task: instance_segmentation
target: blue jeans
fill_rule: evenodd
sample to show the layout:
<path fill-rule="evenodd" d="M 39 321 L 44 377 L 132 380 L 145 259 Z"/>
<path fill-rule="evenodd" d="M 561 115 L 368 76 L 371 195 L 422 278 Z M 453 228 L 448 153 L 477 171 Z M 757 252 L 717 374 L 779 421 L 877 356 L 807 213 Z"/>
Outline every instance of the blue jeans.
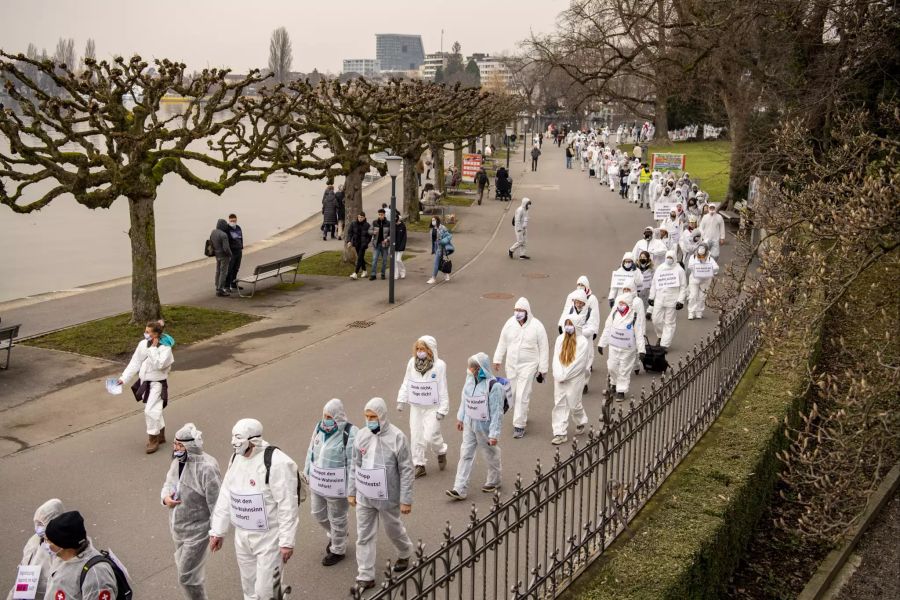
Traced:
<path fill-rule="evenodd" d="M 378 245 L 373 249 L 373 255 L 371 275 L 374 277 L 378 269 L 377 264 L 378 266 L 379 256 L 381 259 L 381 275 L 384 277 L 389 255 L 389 248 Z"/>
<path fill-rule="evenodd" d="M 433 273 L 432 277 L 436 278 L 439 271 L 442 259 L 443 253 L 443 247 L 439 243 L 435 243 L 434 248 L 434 262 Z"/>

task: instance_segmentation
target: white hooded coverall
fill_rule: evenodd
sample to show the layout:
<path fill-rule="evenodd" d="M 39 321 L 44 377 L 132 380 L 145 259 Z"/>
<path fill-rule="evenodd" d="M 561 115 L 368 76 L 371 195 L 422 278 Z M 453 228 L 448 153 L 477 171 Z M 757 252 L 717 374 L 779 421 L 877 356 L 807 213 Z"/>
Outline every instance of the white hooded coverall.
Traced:
<path fill-rule="evenodd" d="M 631 283 L 635 290 L 641 289 L 643 282 L 643 276 L 637 266 L 635 255 L 631 252 L 627 252 L 623 254 L 621 262 L 632 261 L 632 270 L 626 270 L 622 265 L 612 272 L 610 283 L 610 290 L 608 296 L 608 300 L 612 301 L 620 294 L 624 284 Z"/>
<path fill-rule="evenodd" d="M 416 341 L 423 343 L 431 350 L 434 365 L 423 374 L 416 371 L 416 357 L 410 358 L 407 365 L 405 375 L 397 396 L 398 410 L 402 411 L 406 405 L 410 404 L 410 424 L 412 460 L 415 466 L 425 466 L 427 462 L 427 451 L 431 450 L 437 455 L 446 455 L 447 446 L 441 433 L 440 420 L 449 413 L 450 407 L 446 373 L 446 364 L 438 355 L 437 343 L 434 337 L 425 334 Z"/>
<path fill-rule="evenodd" d="M 549 344 L 547 334 L 543 325 L 532 313 L 527 298 L 518 298 L 515 309 L 527 311 L 526 319 L 521 325 L 514 316 L 510 317 L 504 325 L 493 358 L 493 363 L 498 364 L 505 360 L 505 370 L 507 378 L 510 382 L 515 399 L 513 422 L 514 428 L 525 428 L 527 424 L 529 404 L 533 382 L 537 373 L 548 374 L 549 364 Z"/>
<path fill-rule="evenodd" d="M 186 600 L 206 600 L 205 583 L 205 565 L 208 554 L 210 521 L 219 494 L 221 479 L 217 460 L 202 450 L 202 435 L 191 422 L 176 433 L 175 439 L 186 447 L 187 454 L 183 463 L 177 458 L 171 462 L 160 496 L 163 501 L 168 495 L 181 502 L 169 511 L 170 532 L 176 547 L 174 557 L 180 584 Z"/>
<path fill-rule="evenodd" d="M 299 512 L 297 491 L 298 471 L 296 463 L 282 451 L 274 450 L 268 487 L 265 483 L 264 449 L 269 443 L 259 438 L 254 440 L 250 456 L 235 455 L 223 479 L 220 493 L 213 512 L 210 536 L 225 537 L 232 524 L 242 523 L 235 527 L 235 549 L 240 572 L 244 600 L 266 600 L 282 598 L 281 584 L 283 565 L 280 548 L 293 548 L 299 520 Z"/>
<path fill-rule="evenodd" d="M 376 434 L 366 427 L 360 428 L 355 440 L 354 448 L 352 488 L 347 494 L 356 497 L 357 534 L 356 553 L 358 568 L 357 581 L 371 581 L 375 580 L 376 538 L 379 519 L 383 522 L 385 531 L 397 550 L 401 559 L 412 556 L 413 545 L 401 520 L 400 504 L 412 505 L 414 472 L 408 441 L 404 433 L 388 421 L 386 404 L 382 398 L 372 398 L 364 408 L 373 411 L 378 417 L 380 428 Z"/>
<path fill-rule="evenodd" d="M 158 435 L 165 426 L 163 416 L 162 381 L 167 379 L 170 370 L 174 361 L 171 347 L 161 344 L 154 346 L 149 345 L 149 340 L 141 340 L 138 344 L 129 363 L 120 377 L 121 381 L 127 384 L 137 375 L 138 379 L 143 382 L 150 381 L 150 392 L 144 409 L 147 435 Z"/>
<path fill-rule="evenodd" d="M 725 239 L 725 229 L 724 220 L 721 214 L 715 212 L 706 214 L 700 219 L 699 228 L 703 237 L 703 240 L 707 242 L 709 247 L 709 253 L 712 258 L 717 259 L 720 253 L 720 240 Z"/>
<path fill-rule="evenodd" d="M 349 481 L 353 456 L 353 445 L 358 431 L 357 427 L 348 422 L 346 412 L 340 399 L 331 399 L 324 405 L 323 414 L 329 414 L 335 421 L 335 429 L 326 433 L 322 428 L 322 421 L 318 422 L 312 436 L 304 464 L 304 472 L 310 484 L 310 506 L 312 518 L 325 529 L 330 540 L 329 548 L 332 554 L 346 555 L 349 505 L 347 500 Z M 345 427 L 348 431 L 346 437 L 344 433 Z M 344 485 L 339 485 L 342 478 Z"/>
<path fill-rule="evenodd" d="M 551 413 L 553 435 L 558 436 L 566 436 L 570 417 L 576 426 L 587 425 L 588 419 L 582 404 L 585 366 L 591 353 L 592 344 L 576 330 L 574 335 L 576 342 L 575 354 L 571 362 L 567 365 L 562 364 L 560 355 L 562 351 L 563 344 L 568 335 L 565 331 L 556 340 L 553 355 L 554 400 L 554 406 Z"/>
<path fill-rule="evenodd" d="M 706 296 L 711 285 L 713 278 L 718 272 L 719 268 L 714 258 L 705 256 L 693 255 L 688 262 L 689 280 L 688 311 L 689 317 L 702 318 L 705 307 Z"/>
<path fill-rule="evenodd" d="M 684 271 L 680 265 L 675 262 L 675 251 L 669 251 L 666 255 L 666 261 L 655 270 L 649 298 L 653 303 L 652 320 L 656 334 L 660 339 L 660 345 L 667 348 L 671 345 L 676 326 L 676 303 L 685 304 L 687 292 L 687 279 Z M 669 264 L 668 259 L 672 259 L 673 263 Z"/>
<path fill-rule="evenodd" d="M 576 332 L 585 338 L 590 347 L 599 334 L 600 311 L 597 299 L 592 293 L 589 297 L 584 289 L 579 288 L 569 294 L 558 324 L 558 330 L 563 331 L 565 319 L 570 319 L 576 328 Z M 585 367 L 583 384 L 588 385 L 590 381 L 593 356 L 589 352 L 583 367 Z M 576 311 L 574 304 L 575 299 L 585 303 L 580 312 Z M 579 278 L 579 284 L 583 281 L 587 281 L 587 277 L 583 276 Z"/>
<path fill-rule="evenodd" d="M 499 487 L 501 483 L 501 451 L 499 445 L 490 446 L 489 439 L 500 440 L 503 412 L 503 386 L 492 377 L 491 368 L 487 354 L 479 353 L 469 358 L 470 362 L 474 359 L 488 378 L 475 377 L 468 371 L 461 395 L 461 402 L 457 414 L 457 420 L 463 423 L 463 439 L 453 488 L 464 498 L 468 495 L 468 487 L 476 451 L 480 447 L 487 464 L 487 472 L 486 485 Z"/>
<path fill-rule="evenodd" d="M 35 533 L 30 536 L 23 549 L 22 558 L 20 565 L 25 566 L 40 566 L 36 589 L 35 600 L 43 600 L 46 591 L 48 579 L 52 570 L 62 563 L 55 555 L 51 553 L 44 537 Z M 63 503 L 58 499 L 51 499 L 37 508 L 34 514 L 33 520 L 35 524 L 39 523 L 45 528 L 50 521 L 64 512 Z M 15 585 L 9 591 L 7 600 L 13 600 Z"/>
<path fill-rule="evenodd" d="M 646 348 L 645 333 L 645 319 L 640 301 L 633 292 L 620 295 L 616 300 L 613 308 L 606 320 L 598 347 L 608 349 L 607 367 L 610 380 L 616 392 L 627 393 L 629 390 L 631 377 L 638 355 L 644 353 Z M 619 304 L 625 304 L 628 308 L 624 315 L 618 310 Z"/>
<path fill-rule="evenodd" d="M 516 237 L 516 242 L 508 250 L 513 253 L 513 257 L 517 257 L 516 252 L 520 251 L 518 256 L 526 255 L 527 250 L 526 246 L 527 244 L 528 208 L 531 202 L 529 198 L 523 196 L 520 206 L 516 210 L 513 223 Z"/>

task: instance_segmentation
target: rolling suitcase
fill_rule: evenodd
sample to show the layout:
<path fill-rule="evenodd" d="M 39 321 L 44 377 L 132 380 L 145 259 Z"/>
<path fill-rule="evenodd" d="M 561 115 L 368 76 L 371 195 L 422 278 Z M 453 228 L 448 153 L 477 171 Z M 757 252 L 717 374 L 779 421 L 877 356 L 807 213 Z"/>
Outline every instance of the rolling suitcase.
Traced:
<path fill-rule="evenodd" d="M 642 361 L 642 366 L 646 372 L 654 372 L 663 373 L 669 368 L 669 364 L 666 359 L 667 351 L 665 347 L 650 344 L 645 335 L 646 344 L 645 355 Z"/>
<path fill-rule="evenodd" d="M 592 178 L 596 177 L 595 170 L 596 169 L 590 168 L 589 171 L 589 177 Z"/>

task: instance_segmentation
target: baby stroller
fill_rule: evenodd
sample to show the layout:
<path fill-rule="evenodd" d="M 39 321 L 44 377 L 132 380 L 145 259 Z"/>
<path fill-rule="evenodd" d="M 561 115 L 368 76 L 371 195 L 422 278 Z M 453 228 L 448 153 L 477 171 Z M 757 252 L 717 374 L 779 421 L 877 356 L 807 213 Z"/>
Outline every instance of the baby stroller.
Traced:
<path fill-rule="evenodd" d="M 512 178 L 508 177 L 502 177 L 498 176 L 496 181 L 495 190 L 495 199 L 509 201 L 512 199 Z"/>

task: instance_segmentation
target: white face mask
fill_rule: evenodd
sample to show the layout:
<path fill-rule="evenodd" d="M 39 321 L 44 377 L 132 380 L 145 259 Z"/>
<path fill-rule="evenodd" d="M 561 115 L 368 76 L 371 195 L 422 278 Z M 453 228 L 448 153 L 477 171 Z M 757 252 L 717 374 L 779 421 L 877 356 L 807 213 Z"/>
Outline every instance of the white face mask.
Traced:
<path fill-rule="evenodd" d="M 427 358 L 427 352 L 423 351 L 418 351 L 417 350 L 416 355 L 418 359 L 423 360 Z"/>
<path fill-rule="evenodd" d="M 144 333 L 143 335 L 145 340 L 149 340 L 151 339 L 151 335 L 147 333 Z"/>
<path fill-rule="evenodd" d="M 574 330 L 576 329 L 574 325 L 567 325 L 564 327 L 564 331 L 568 334 L 572 334 L 576 331 Z"/>
<path fill-rule="evenodd" d="M 436 220 L 432 220 L 431 223 L 432 227 L 435 227 L 437 224 Z"/>
<path fill-rule="evenodd" d="M 233 438 L 232 441 L 232 446 L 234 449 L 236 455 L 244 455 L 250 446 L 250 439 L 242 440 L 237 440 Z"/>
<path fill-rule="evenodd" d="M 524 311 L 518 311 L 518 310 L 514 312 L 514 314 L 515 318 L 519 321 L 524 321 L 527 313 Z"/>
<path fill-rule="evenodd" d="M 57 556 L 57 555 L 50 547 L 46 542 L 41 543 L 41 548 L 52 558 Z"/>
<path fill-rule="evenodd" d="M 36 524 L 35 527 L 35 534 L 39 536 L 40 537 L 44 537 L 45 531 L 45 526 Z"/>

